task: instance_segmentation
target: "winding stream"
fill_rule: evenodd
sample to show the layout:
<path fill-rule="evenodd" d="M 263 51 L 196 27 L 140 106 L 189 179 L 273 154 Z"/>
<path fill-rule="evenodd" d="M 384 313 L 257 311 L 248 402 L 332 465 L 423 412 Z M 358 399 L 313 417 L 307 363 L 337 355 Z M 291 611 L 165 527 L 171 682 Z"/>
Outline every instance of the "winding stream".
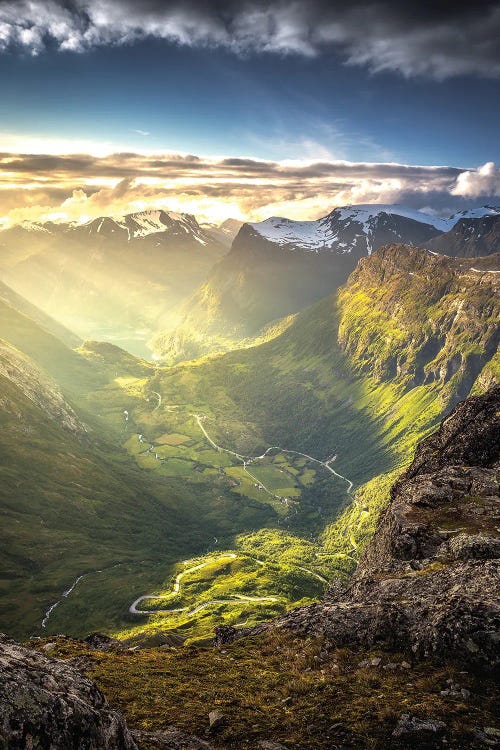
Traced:
<path fill-rule="evenodd" d="M 81 574 L 75 579 L 68 589 L 63 592 L 58 600 L 51 605 L 45 613 L 40 626 L 45 629 L 54 610 L 60 605 L 63 600 L 68 598 L 81 580 L 89 576 L 98 574 L 120 567 L 126 563 L 119 563 L 106 568 Z"/>

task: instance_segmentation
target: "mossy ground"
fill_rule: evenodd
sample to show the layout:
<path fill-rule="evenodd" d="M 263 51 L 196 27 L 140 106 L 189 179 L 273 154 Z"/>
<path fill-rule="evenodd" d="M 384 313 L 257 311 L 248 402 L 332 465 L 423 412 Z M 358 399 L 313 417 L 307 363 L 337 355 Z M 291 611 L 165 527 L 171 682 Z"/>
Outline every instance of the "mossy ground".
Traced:
<path fill-rule="evenodd" d="M 495 726 L 495 684 L 484 676 L 481 680 L 459 668 L 430 662 L 402 666 L 408 655 L 378 651 L 328 650 L 322 640 L 293 637 L 289 632 L 275 631 L 264 635 L 239 641 L 224 648 L 144 649 L 136 651 L 93 652 L 84 644 L 58 638 L 48 655 L 62 658 L 85 657 L 86 670 L 101 688 L 112 706 L 123 712 L 131 728 L 158 731 L 174 725 L 188 733 L 203 737 L 207 734 L 209 710 L 220 709 L 225 717 L 224 727 L 207 735 L 213 746 L 234 750 L 254 750 L 259 740 L 268 739 L 298 750 L 331 750 L 339 744 L 346 748 L 372 750 L 385 747 L 401 715 L 407 713 L 420 718 L 444 721 L 462 748 L 470 747 L 473 728 Z M 380 666 L 360 666 L 363 661 L 381 658 Z M 442 694 L 451 684 L 455 686 L 456 697 Z"/>

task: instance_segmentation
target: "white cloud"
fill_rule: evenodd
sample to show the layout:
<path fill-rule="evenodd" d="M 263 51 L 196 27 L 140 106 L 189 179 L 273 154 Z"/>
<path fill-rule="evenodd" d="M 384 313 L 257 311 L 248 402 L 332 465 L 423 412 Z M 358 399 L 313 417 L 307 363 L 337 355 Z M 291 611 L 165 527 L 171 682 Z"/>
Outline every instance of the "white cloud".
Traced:
<path fill-rule="evenodd" d="M 476 198 L 480 196 L 500 196 L 500 168 L 496 166 L 494 162 L 488 162 L 477 169 L 465 171 L 458 175 L 456 183 L 451 192 L 454 195 L 469 198 Z"/>
<path fill-rule="evenodd" d="M 218 157 L 124 149 L 120 152 L 110 152 L 101 144 L 78 143 L 78 150 L 69 150 L 75 143 L 57 144 L 26 136 L 15 145 L 30 145 L 28 151 L 7 150 L 8 137 L 0 137 L 0 187 L 2 214 L 0 221 L 8 220 L 13 223 L 26 219 L 44 219 L 48 216 L 78 220 L 82 216 L 115 215 L 155 207 L 191 212 L 208 219 L 235 216 L 258 221 L 274 214 L 299 219 L 314 219 L 326 214 L 335 206 L 353 203 L 403 203 L 417 209 L 432 206 L 437 213 L 445 215 L 469 206 L 476 196 L 481 196 L 481 203 L 492 202 L 498 189 L 498 170 L 491 164 L 467 171 L 445 166 L 426 166 L 335 160 L 324 153 L 316 154 L 316 147 L 312 144 L 313 158 L 298 160 L 267 161 L 248 157 Z M 69 149 L 61 152 L 62 145 Z"/>

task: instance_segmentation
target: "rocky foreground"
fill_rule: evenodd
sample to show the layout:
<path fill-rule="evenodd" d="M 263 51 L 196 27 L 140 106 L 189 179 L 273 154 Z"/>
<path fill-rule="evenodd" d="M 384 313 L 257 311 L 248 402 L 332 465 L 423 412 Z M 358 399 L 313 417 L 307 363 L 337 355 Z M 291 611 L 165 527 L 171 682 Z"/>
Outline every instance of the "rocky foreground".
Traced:
<path fill-rule="evenodd" d="M 498 605 L 500 422 L 500 386 L 458 405 L 437 432 L 419 446 L 413 463 L 392 489 L 391 500 L 347 590 L 332 586 L 324 602 L 295 610 L 280 620 L 252 630 L 218 629 L 215 649 L 129 649 L 105 637 L 94 637 L 83 643 L 61 638 L 33 643 L 37 650 L 24 648 L 3 637 L 0 641 L 0 748 L 7 750 L 152 750 L 184 750 L 206 748 L 281 750 L 326 750 L 392 748 L 449 749 L 500 747 L 500 732 L 494 725 L 494 670 L 498 663 L 499 610 Z M 115 708 L 120 709 L 132 727 L 130 731 Z"/>
<path fill-rule="evenodd" d="M 374 536 L 348 588 L 344 591 L 331 590 L 325 601 L 315 606 L 295 610 L 277 624 L 303 634 L 324 636 L 337 645 L 383 646 L 410 651 L 418 659 L 435 656 L 456 659 L 482 669 L 491 670 L 498 666 L 498 646 L 500 627 L 499 587 L 500 525 L 499 471 L 500 467 L 500 388 L 496 387 L 484 396 L 473 397 L 460 404 L 442 424 L 439 430 L 418 447 L 413 463 L 392 489 L 390 503 L 380 519 Z"/>
<path fill-rule="evenodd" d="M 94 683 L 77 670 L 62 661 L 51 659 L 36 651 L 24 648 L 2 636 L 0 640 L 0 748 L 11 750 L 59 749 L 100 750 L 136 750 L 136 746 L 122 716 L 108 706 L 103 695 Z"/>

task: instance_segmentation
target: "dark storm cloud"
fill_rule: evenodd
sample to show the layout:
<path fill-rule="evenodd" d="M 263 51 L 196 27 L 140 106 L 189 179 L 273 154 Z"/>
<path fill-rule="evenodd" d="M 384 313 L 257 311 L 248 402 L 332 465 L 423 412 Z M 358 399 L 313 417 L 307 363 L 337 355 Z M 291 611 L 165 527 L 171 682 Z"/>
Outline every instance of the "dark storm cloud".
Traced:
<path fill-rule="evenodd" d="M 183 45 L 227 48 L 237 54 L 260 53 L 296 54 L 310 57 L 330 52 L 338 53 L 347 64 L 365 66 L 374 72 L 396 71 L 406 76 L 422 75 L 437 78 L 472 74 L 495 77 L 500 75 L 500 4 L 496 2 L 403 2 L 353 0 L 347 4 L 344 0 L 272 0 L 268 3 L 257 0 L 189 0 L 182 2 L 171 0 L 47 0 L 0 0 L 0 49 L 22 46 L 35 54 L 46 46 L 78 52 L 102 45 L 131 44 L 146 38 L 156 38 Z"/>

